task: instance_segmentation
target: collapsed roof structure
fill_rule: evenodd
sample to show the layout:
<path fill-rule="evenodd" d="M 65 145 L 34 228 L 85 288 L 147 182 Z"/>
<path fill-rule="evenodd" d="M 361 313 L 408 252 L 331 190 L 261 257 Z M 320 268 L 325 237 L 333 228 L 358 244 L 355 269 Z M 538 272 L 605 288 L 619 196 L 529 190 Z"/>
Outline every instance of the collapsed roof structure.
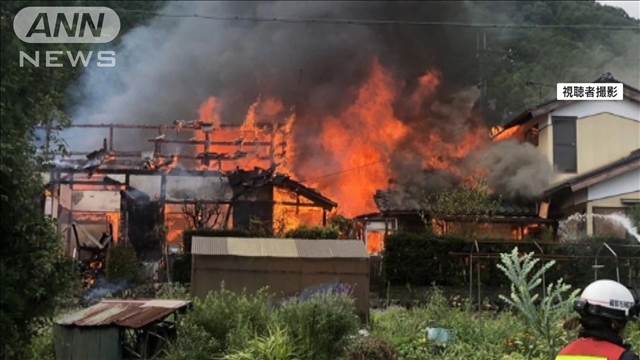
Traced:
<path fill-rule="evenodd" d="M 286 152 L 285 125 L 276 123 L 254 124 L 252 129 L 238 126 L 216 125 L 197 121 L 193 122 L 178 122 L 171 126 L 115 124 L 76 124 L 64 131 L 89 129 L 106 131 L 107 135 L 100 149 L 92 151 L 72 151 L 65 154 L 51 152 L 49 139 L 43 152 L 49 160 L 44 207 L 45 213 L 58 221 L 59 231 L 64 235 L 66 252 L 77 259 L 79 248 L 90 249 L 100 242 L 100 250 L 108 247 L 97 239 L 109 238 L 111 242 L 121 242 L 133 244 L 140 260 L 154 262 L 160 259 L 164 251 L 163 242 L 166 237 L 170 247 L 180 250 L 183 230 L 196 228 L 245 229 L 257 223 L 273 233 L 280 233 L 302 225 L 326 225 L 328 213 L 338 205 L 320 193 L 286 175 Z M 130 139 L 136 131 L 152 137 L 147 141 L 154 145 L 152 152 L 121 150 L 116 145 L 125 146 L 128 141 L 118 144 L 118 133 Z M 47 128 L 45 139 L 53 138 L 57 129 Z M 100 263 L 89 266 L 100 268 Z"/>

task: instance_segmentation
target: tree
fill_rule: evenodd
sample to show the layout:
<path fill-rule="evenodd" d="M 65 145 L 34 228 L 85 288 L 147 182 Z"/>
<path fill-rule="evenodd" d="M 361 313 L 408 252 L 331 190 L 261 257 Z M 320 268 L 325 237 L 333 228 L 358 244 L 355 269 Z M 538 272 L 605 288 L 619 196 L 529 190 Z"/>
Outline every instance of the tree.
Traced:
<path fill-rule="evenodd" d="M 185 218 L 189 223 L 191 229 L 198 230 L 210 229 L 217 224 L 223 213 L 223 207 L 219 204 L 210 204 L 200 200 L 194 200 L 189 204 L 184 204 L 182 207 L 183 214 Z"/>
<path fill-rule="evenodd" d="M 420 208 L 418 212 L 427 229 L 431 229 L 431 219 L 452 216 L 464 216 L 476 222 L 480 216 L 492 214 L 498 207 L 500 200 L 491 194 L 484 180 L 480 179 L 471 183 L 463 184 L 453 188 L 435 191 L 427 191 L 415 196 L 419 199 L 418 203 Z"/>
<path fill-rule="evenodd" d="M 30 2 L 3 2 L 0 6 L 1 73 L 0 82 L 0 202 L 1 211 L 0 230 L 2 234 L 0 264 L 0 327 L 3 331 L 3 345 L 0 351 L 0 359 L 25 358 L 26 344 L 30 341 L 39 319 L 51 315 L 61 297 L 75 280 L 73 266 L 63 254 L 54 224 L 44 216 L 40 203 L 44 189 L 41 173 L 44 157 L 38 154 L 34 142 L 36 125 L 64 126 L 70 122 L 64 111 L 67 99 L 66 89 L 80 75 L 81 67 L 69 66 L 58 68 L 28 66 L 20 67 L 18 53 L 22 50 L 32 55 L 35 51 L 54 50 L 78 50 L 83 48 L 76 44 L 29 44 L 21 42 L 14 34 L 12 26 L 14 16 L 22 7 L 35 5 Z M 133 17 L 122 17 L 123 28 L 131 26 L 144 17 L 138 14 Z M 63 5 L 70 6 L 70 2 L 48 2 L 48 6 Z"/>

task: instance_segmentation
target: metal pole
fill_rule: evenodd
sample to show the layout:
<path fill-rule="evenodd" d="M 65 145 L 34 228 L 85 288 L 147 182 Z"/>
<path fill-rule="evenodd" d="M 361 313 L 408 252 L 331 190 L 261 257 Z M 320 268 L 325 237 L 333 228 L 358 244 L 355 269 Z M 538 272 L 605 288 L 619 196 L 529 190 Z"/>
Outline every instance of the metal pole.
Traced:
<path fill-rule="evenodd" d="M 479 259 L 476 263 L 477 273 L 477 292 L 478 310 L 482 309 L 481 308 L 481 301 L 482 303 L 481 294 L 481 271 Z M 476 248 L 477 253 L 480 253 L 479 246 L 477 240 L 474 240 L 475 250 Z"/>
<path fill-rule="evenodd" d="M 543 298 L 547 297 L 546 296 L 546 277 L 544 271 L 542 274 L 542 280 Z M 539 245 L 537 241 L 533 240 L 534 245 L 540 250 L 541 255 L 545 256 L 543 248 Z"/>
<path fill-rule="evenodd" d="M 469 299 L 472 303 L 473 299 L 473 247 L 472 247 L 469 254 Z"/>
<path fill-rule="evenodd" d="M 619 263 L 618 256 L 614 250 L 605 242 L 602 244 L 614 255 L 616 263 L 616 278 L 618 282 L 620 282 Z"/>

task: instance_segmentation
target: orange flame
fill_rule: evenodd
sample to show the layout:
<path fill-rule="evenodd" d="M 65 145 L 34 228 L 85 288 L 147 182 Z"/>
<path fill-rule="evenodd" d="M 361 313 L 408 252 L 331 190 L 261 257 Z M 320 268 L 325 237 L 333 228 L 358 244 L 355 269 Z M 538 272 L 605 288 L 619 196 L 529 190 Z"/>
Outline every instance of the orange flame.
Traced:
<path fill-rule="evenodd" d="M 275 188 L 273 193 L 275 205 L 273 209 L 274 231 L 281 234 L 297 228 L 301 226 L 318 226 L 323 224 L 323 218 L 325 215 L 321 208 L 309 206 L 312 202 L 302 197 L 298 197 L 292 192 L 279 188 Z"/>
<path fill-rule="evenodd" d="M 224 171 L 257 167 L 267 168 L 276 164 L 279 171 L 300 179 L 308 185 L 315 187 L 339 204 L 339 211 L 348 216 L 352 216 L 377 210 L 372 197 L 377 190 L 386 188 L 393 175 L 390 168 L 391 156 L 398 156 L 398 149 L 409 141 L 414 153 L 420 156 L 424 169 L 446 169 L 454 173 L 458 172 L 454 164 L 486 143 L 488 131 L 477 122 L 470 127 L 454 142 L 447 142 L 436 128 L 429 127 L 426 119 L 418 126 L 409 126 L 410 122 L 399 117 L 394 107 L 400 98 L 404 84 L 399 82 L 377 61 L 373 61 L 369 76 L 357 90 L 354 102 L 338 115 L 329 115 L 319 119 L 305 118 L 297 123 L 293 109 L 289 117 L 282 101 L 276 98 L 260 97 L 249 107 L 242 125 L 235 128 L 221 127 L 219 113 L 222 104 L 214 97 L 207 99 L 200 108 L 200 120 L 216 122 L 215 130 L 207 135 L 201 131 L 196 134 L 197 139 L 203 141 L 207 137 L 212 145 L 199 151 L 210 154 L 227 154 L 227 161 L 212 160 L 205 168 L 218 166 Z M 418 78 L 416 87 L 407 97 L 409 116 L 419 118 L 438 90 L 442 80 L 441 73 L 429 70 Z M 310 162 L 297 159 L 296 149 L 301 145 L 294 142 L 301 137 L 291 136 L 293 132 L 303 130 L 294 126 L 298 123 L 308 124 L 315 121 L 322 124 L 316 138 L 319 161 Z M 235 145 L 236 151 L 232 151 L 229 144 Z"/>
<path fill-rule="evenodd" d="M 338 116 L 330 116 L 322 119 L 322 131 L 319 135 L 322 149 L 329 160 L 323 164 L 299 164 L 295 171 L 310 184 L 338 202 L 340 211 L 346 215 L 351 216 L 376 211 L 373 196 L 376 190 L 386 188 L 392 175 L 389 164 L 392 156 L 397 154 L 398 148 L 414 137 L 412 146 L 422 159 L 423 167 L 429 169 L 448 169 L 456 173 L 453 163 L 464 158 L 472 151 L 483 145 L 488 138 L 486 130 L 480 124 L 470 129 L 456 142 L 446 142 L 436 130 L 425 126 L 409 127 L 405 121 L 397 116 L 394 106 L 398 99 L 400 86 L 380 63 L 374 60 L 369 77 L 359 89 L 354 103 Z M 433 96 L 439 87 L 441 75 L 434 71 L 422 75 L 418 80 L 418 86 L 410 96 L 409 101 L 413 114 L 420 114 L 427 100 Z"/>

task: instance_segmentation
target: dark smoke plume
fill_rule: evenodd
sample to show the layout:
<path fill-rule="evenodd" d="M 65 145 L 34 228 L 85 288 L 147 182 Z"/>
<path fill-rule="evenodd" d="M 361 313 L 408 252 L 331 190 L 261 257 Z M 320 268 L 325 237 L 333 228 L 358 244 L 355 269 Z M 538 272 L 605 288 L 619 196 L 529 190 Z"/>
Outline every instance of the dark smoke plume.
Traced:
<path fill-rule="evenodd" d="M 281 98 L 287 108 L 294 108 L 297 114 L 296 139 L 312 138 L 321 127 L 317 120 L 338 113 L 351 103 L 359 86 L 368 76 L 372 60 L 376 59 L 404 85 L 402 90 L 410 94 L 417 86 L 416 79 L 427 70 L 436 69 L 444 81 L 433 98 L 416 109 L 399 99 L 395 111 L 414 128 L 428 127 L 437 131 L 444 141 L 458 142 L 463 134 L 478 125 L 472 113 L 478 97 L 475 49 L 476 29 L 438 27 L 333 25 L 329 24 L 290 24 L 242 21 L 211 21 L 206 19 L 157 16 L 148 23 L 125 34 L 117 50 L 117 65 L 114 69 L 90 68 L 72 91 L 80 101 L 71 113 L 75 122 L 110 123 L 170 124 L 173 120 L 192 120 L 196 118 L 198 106 L 210 96 L 217 96 L 222 102 L 221 116 L 223 123 L 240 124 L 250 104 L 260 96 Z M 471 21 L 470 4 L 457 2 L 180 2 L 171 2 L 158 12 L 168 14 L 193 14 L 223 16 L 314 18 L 350 18 L 449 21 Z M 532 175 L 543 177 L 544 173 L 538 172 L 540 158 L 532 155 L 530 149 L 513 144 L 493 146 L 481 159 L 482 163 L 492 167 L 490 180 L 496 187 L 513 194 L 535 194 L 541 186 L 528 185 Z M 405 148 L 401 149 L 391 165 L 397 174 L 413 174 L 420 162 L 411 158 L 411 139 Z M 313 142 L 301 141 L 297 150 L 301 159 L 317 158 L 317 149 Z M 120 142 L 140 144 L 142 136 L 132 132 L 127 136 L 119 136 Z M 73 144 L 89 137 L 85 134 L 69 141 Z M 519 170 L 517 163 L 528 166 Z M 443 182 L 446 177 L 438 177 L 438 183 Z"/>

